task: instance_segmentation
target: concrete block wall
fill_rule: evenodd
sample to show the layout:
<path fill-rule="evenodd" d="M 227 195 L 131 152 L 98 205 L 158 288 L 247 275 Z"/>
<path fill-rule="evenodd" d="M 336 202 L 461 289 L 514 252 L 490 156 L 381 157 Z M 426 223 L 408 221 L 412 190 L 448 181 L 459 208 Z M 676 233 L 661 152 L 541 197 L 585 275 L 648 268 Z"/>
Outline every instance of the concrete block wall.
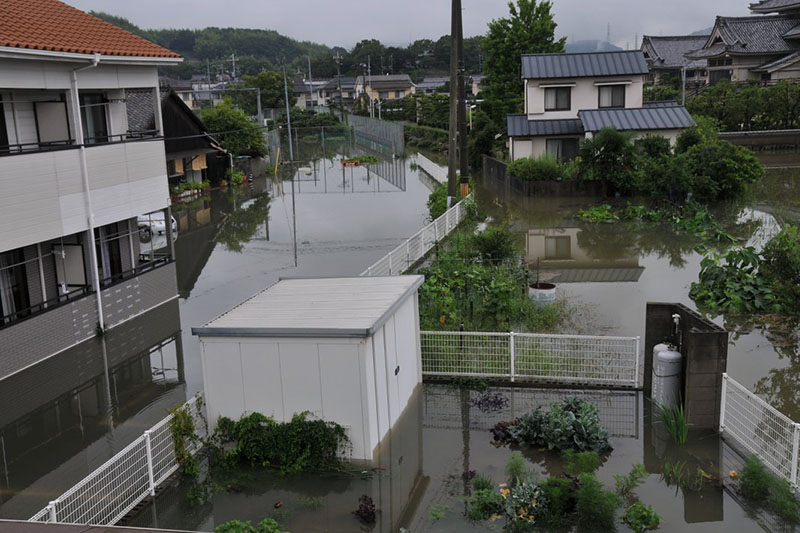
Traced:
<path fill-rule="evenodd" d="M 677 313 L 682 318 L 680 323 L 682 340 L 681 351 L 684 357 L 684 369 L 683 398 L 687 419 L 692 427 L 698 429 L 716 429 L 719 419 L 719 411 L 721 396 L 721 376 L 727 369 L 728 332 L 682 304 L 662 303 L 648 303 L 646 319 L 644 374 L 644 394 L 649 395 L 652 390 L 653 346 L 671 338 L 673 325 L 672 316 Z"/>
<path fill-rule="evenodd" d="M 0 380 L 8 376 L 53 355 L 93 337 L 98 323 L 96 294 L 90 294 L 0 330 Z M 109 288 L 103 291 L 106 326 L 110 328 L 178 296 L 175 263 L 173 262 Z"/>

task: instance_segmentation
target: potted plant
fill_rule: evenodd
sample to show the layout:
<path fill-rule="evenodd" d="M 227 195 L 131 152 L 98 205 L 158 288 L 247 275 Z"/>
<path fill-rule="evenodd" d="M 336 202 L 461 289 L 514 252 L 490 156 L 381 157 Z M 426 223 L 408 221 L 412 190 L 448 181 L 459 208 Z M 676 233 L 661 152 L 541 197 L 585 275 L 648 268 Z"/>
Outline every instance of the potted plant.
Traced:
<path fill-rule="evenodd" d="M 554 284 L 540 281 L 540 261 L 537 257 L 536 268 L 536 282 L 529 284 L 529 297 L 534 301 L 538 303 L 548 303 L 554 301 L 556 298 L 556 285 Z"/>

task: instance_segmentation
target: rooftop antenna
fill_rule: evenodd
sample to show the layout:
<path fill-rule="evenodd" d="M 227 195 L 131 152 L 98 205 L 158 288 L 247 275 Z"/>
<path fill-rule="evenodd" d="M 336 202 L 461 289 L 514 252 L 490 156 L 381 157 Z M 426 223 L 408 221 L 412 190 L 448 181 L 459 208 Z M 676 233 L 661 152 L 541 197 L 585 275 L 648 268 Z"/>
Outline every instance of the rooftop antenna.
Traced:
<path fill-rule="evenodd" d="M 610 43 L 611 43 L 611 28 L 610 21 L 607 25 L 607 30 L 606 41 Z"/>

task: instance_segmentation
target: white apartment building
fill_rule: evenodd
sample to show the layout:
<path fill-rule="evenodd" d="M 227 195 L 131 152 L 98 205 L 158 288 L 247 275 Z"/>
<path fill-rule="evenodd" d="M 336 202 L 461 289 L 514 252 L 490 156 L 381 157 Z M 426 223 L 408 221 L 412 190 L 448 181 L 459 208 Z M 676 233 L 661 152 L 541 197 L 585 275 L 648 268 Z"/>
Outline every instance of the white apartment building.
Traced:
<path fill-rule="evenodd" d="M 4 0 L 0 28 L 0 378 L 5 377 L 178 296 L 173 259 L 171 221 L 157 66 L 179 64 L 180 56 L 57 0 Z M 146 132 L 129 129 L 126 92 L 133 89 L 151 93 L 156 127 Z M 166 237 L 160 250 L 153 249 L 154 234 L 139 231 L 143 224 Z M 154 212 L 145 223 L 138 217 Z"/>

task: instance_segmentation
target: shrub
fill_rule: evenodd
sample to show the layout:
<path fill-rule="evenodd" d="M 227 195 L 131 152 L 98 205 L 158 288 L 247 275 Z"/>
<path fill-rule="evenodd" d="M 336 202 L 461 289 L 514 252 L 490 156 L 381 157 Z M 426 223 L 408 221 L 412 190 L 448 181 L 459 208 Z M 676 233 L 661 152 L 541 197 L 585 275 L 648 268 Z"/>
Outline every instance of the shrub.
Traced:
<path fill-rule="evenodd" d="M 693 146 L 687 150 L 686 154 L 689 170 L 695 177 L 693 188 L 695 199 L 702 202 L 711 202 L 738 197 L 744 192 L 749 184 L 754 183 L 762 179 L 765 174 L 764 166 L 755 156 L 753 152 L 744 147 L 734 145 L 726 141 L 714 141 Z"/>
<path fill-rule="evenodd" d="M 792 226 L 787 226 L 767 243 L 763 250 L 759 273 L 763 275 L 771 286 L 783 309 L 793 314 L 800 314 L 800 239 L 797 228 Z"/>
<path fill-rule="evenodd" d="M 619 216 L 615 213 L 610 205 L 604 204 L 605 205 L 596 206 L 586 209 L 579 209 L 576 215 L 578 219 L 586 222 L 599 223 L 603 222 L 606 223 L 610 223 L 619 220 Z"/>
<path fill-rule="evenodd" d="M 441 216 L 446 212 L 447 208 L 448 189 L 447 184 L 439 184 L 436 188 L 429 196 L 427 203 L 430 219 L 435 220 Z"/>
<path fill-rule="evenodd" d="M 471 243 L 482 260 L 489 263 L 499 263 L 517 256 L 517 235 L 504 225 L 495 225 L 488 228 L 483 232 L 472 236 Z"/>
<path fill-rule="evenodd" d="M 589 474 L 593 473 L 599 468 L 601 461 L 599 454 L 595 451 L 577 452 L 571 450 L 565 450 L 562 454 L 562 459 L 564 463 L 564 469 L 568 474 L 576 476 L 582 474 Z"/>
<path fill-rule="evenodd" d="M 631 470 L 627 475 L 618 474 L 614 475 L 616 489 L 618 494 L 624 497 L 630 494 L 640 485 L 641 485 L 648 476 L 648 474 L 643 464 L 634 464 Z"/>
<path fill-rule="evenodd" d="M 563 179 L 565 175 L 565 166 L 557 159 L 552 156 L 546 154 L 536 158 L 524 158 L 518 159 L 510 163 L 507 168 L 508 175 L 527 181 L 553 181 Z"/>
<path fill-rule="evenodd" d="M 538 447 L 546 447 L 551 450 L 567 450 L 605 452 L 611 449 L 608 431 L 604 429 L 600 423 L 597 408 L 594 404 L 574 397 L 568 397 L 552 406 L 549 412 L 545 413 L 539 408 L 531 411 L 505 427 L 502 435 L 508 442 Z"/>
<path fill-rule="evenodd" d="M 491 479 L 484 475 L 478 474 L 472 481 L 472 488 L 476 491 L 493 489 L 494 485 Z"/>
<path fill-rule="evenodd" d="M 581 529 L 588 531 L 611 531 L 615 529 L 618 498 L 616 492 L 604 490 L 602 485 L 593 474 L 582 474 L 580 478 L 580 485 L 575 495 L 576 501 L 577 521 Z"/>
<path fill-rule="evenodd" d="M 273 518 L 266 518 L 255 527 L 249 521 L 245 522 L 236 520 L 223 523 L 215 528 L 214 533 L 287 533 Z"/>
<path fill-rule="evenodd" d="M 319 420 L 308 420 L 308 413 L 295 414 L 288 423 L 279 423 L 259 413 L 253 413 L 243 417 L 235 423 L 232 431 L 235 448 L 226 455 L 227 461 L 275 468 L 283 475 L 296 473 L 306 470 L 329 468 L 338 464 L 337 454 L 340 448 L 348 443 L 344 428 L 336 423 Z M 224 427 L 229 428 L 227 421 Z"/>
<path fill-rule="evenodd" d="M 529 474 L 525 459 L 519 451 L 513 451 L 509 459 L 505 468 L 505 473 L 511 486 L 516 486 L 529 478 Z"/>
<path fill-rule="evenodd" d="M 650 506 L 645 505 L 640 502 L 636 502 L 628 508 L 623 518 L 623 522 L 631 528 L 635 533 L 643 533 L 646 531 L 658 529 L 660 522 L 660 518 Z"/>
<path fill-rule="evenodd" d="M 481 521 L 486 520 L 494 515 L 502 513 L 504 509 L 503 499 L 499 493 L 491 489 L 481 489 L 475 491 L 468 501 L 468 505 L 467 516 L 469 520 L 476 521 Z"/>
<path fill-rule="evenodd" d="M 564 525 L 574 505 L 574 499 L 572 493 L 572 484 L 570 480 L 563 478 L 556 478 L 550 477 L 540 486 L 546 503 L 541 518 L 542 525 L 549 527 L 560 527 Z"/>
<path fill-rule="evenodd" d="M 649 134 L 636 140 L 635 139 L 634 145 L 638 152 L 638 153 L 647 157 L 656 159 L 664 156 L 668 156 L 672 154 L 670 140 L 662 136 Z"/>
<path fill-rule="evenodd" d="M 582 144 L 579 153 L 581 160 L 581 174 L 586 179 L 602 181 L 613 186 L 616 190 L 624 194 L 629 193 L 637 189 L 635 168 L 636 164 L 636 153 L 632 140 L 632 134 L 620 132 L 612 128 L 605 128 Z"/>
<path fill-rule="evenodd" d="M 794 523 L 800 521 L 800 504 L 792 488 L 786 480 L 778 477 L 769 472 L 757 456 L 753 455 L 749 457 L 739 476 L 739 490 L 744 497 L 754 503 L 762 505 L 785 520 Z"/>

